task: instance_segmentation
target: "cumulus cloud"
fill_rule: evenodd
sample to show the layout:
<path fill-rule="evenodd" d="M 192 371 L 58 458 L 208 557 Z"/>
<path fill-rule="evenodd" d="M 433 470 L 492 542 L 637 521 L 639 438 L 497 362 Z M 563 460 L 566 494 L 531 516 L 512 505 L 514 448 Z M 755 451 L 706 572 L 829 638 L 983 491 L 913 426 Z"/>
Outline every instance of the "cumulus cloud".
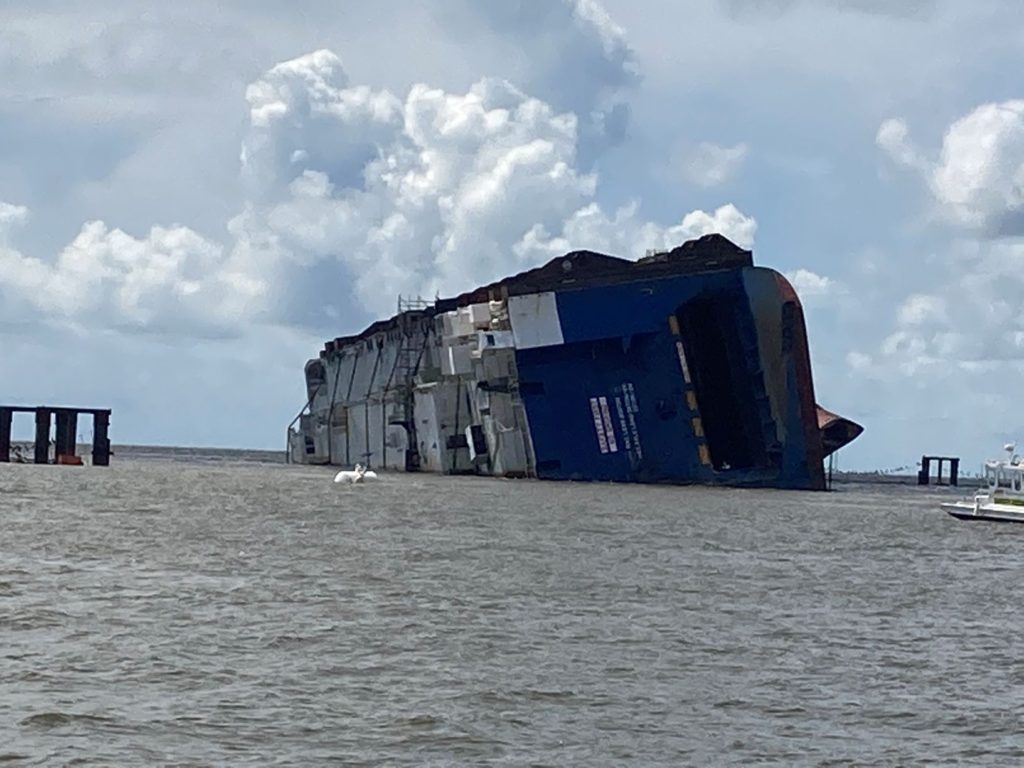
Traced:
<path fill-rule="evenodd" d="M 233 332 L 239 321 L 256 315 L 268 285 L 243 271 L 234 271 L 221 246 L 184 227 L 154 227 L 145 238 L 138 239 L 96 220 L 85 224 L 73 241 L 64 248 L 53 265 L 25 255 L 6 245 L 0 247 L 0 294 L 5 298 L 0 318 L 11 322 L 30 310 L 52 318 L 72 321 L 74 325 L 100 326 L 109 325 L 125 329 L 164 332 L 186 331 L 195 335 L 221 335 Z"/>
<path fill-rule="evenodd" d="M 945 300 L 940 297 L 921 294 L 915 294 L 908 297 L 898 309 L 898 322 L 904 326 L 914 326 L 945 321 L 947 313 Z"/>
<path fill-rule="evenodd" d="M 397 293 L 450 294 L 537 264 L 568 249 L 589 248 L 636 256 L 649 247 L 664 247 L 716 230 L 749 247 L 757 224 L 730 204 L 711 212 L 693 211 L 675 226 L 663 227 L 643 220 L 635 203 L 608 215 L 594 202 L 598 178 L 578 169 L 578 120 L 572 113 L 558 113 L 552 106 L 499 79 L 483 79 L 461 95 L 417 84 L 400 103 L 388 94 L 348 85 L 338 58 L 324 51 L 276 66 L 266 78 L 248 89 L 254 115 L 244 158 L 247 165 L 274 169 L 259 176 L 271 186 L 262 193 L 275 199 L 266 216 L 268 226 L 287 248 L 343 262 L 360 303 L 375 312 L 389 311 Z M 330 151 L 321 150 L 325 136 L 346 136 L 352 131 L 375 148 L 357 174 L 350 168 L 338 171 Z"/>
<path fill-rule="evenodd" d="M 590 157 L 605 147 L 621 140 L 627 131 L 630 113 L 626 92 L 639 81 L 639 70 L 624 31 L 597 0 L 563 0 L 559 2 L 516 2 L 480 3 L 473 0 L 443 0 L 434 11 L 444 27 L 457 33 L 463 50 L 488 49 L 480 58 L 497 57 L 503 62 L 502 71 L 508 79 L 523 84 L 528 91 L 560 111 L 569 111 L 577 115 L 581 154 Z"/>
<path fill-rule="evenodd" d="M 896 309 L 893 326 L 881 345 L 878 361 L 892 371 L 911 376 L 925 371 L 937 375 L 958 371 L 973 373 L 996 366 L 1016 366 L 1024 362 L 1024 311 L 1019 300 L 1024 291 L 1024 243 L 1012 236 L 1024 235 L 1024 100 L 983 104 L 952 123 L 944 135 L 941 150 L 933 160 L 910 141 L 906 123 L 901 119 L 886 120 L 878 130 L 877 144 L 897 162 L 920 173 L 944 218 L 979 239 L 954 242 L 945 256 L 935 257 L 932 272 L 936 282 L 931 289 L 906 296 Z"/>
<path fill-rule="evenodd" d="M 17 225 L 26 221 L 28 217 L 28 209 L 24 206 L 14 205 L 0 201 L 0 246 L 4 245 L 7 241 L 10 231 Z"/>
<path fill-rule="evenodd" d="M 364 87 L 349 87 L 336 55 L 321 51 L 277 66 L 248 91 L 253 110 L 252 130 L 242 158 L 261 183 L 260 199 L 267 201 L 265 227 L 290 252 L 336 263 L 338 285 L 347 274 L 362 305 L 377 313 L 392 308 L 396 293 L 445 293 L 463 289 L 529 263 L 531 254 L 516 256 L 510 246 L 536 225 L 554 230 L 595 195 L 596 178 L 576 169 L 576 117 L 557 113 L 546 103 L 526 95 L 505 81 L 485 78 L 460 95 L 417 84 L 403 101 Z M 363 154 L 352 164 L 339 163 L 331 148 L 340 139 L 340 156 L 358 144 Z"/>
<path fill-rule="evenodd" d="M 912 375 L 923 370 L 946 372 L 957 370 L 976 371 L 979 366 L 1024 365 L 1024 306 L 1019 298 L 1024 294 L 1024 244 L 1019 241 L 980 241 L 960 243 L 940 266 L 943 280 L 930 291 L 908 295 L 896 309 L 893 327 L 881 344 L 879 361 L 906 375 Z"/>
<path fill-rule="evenodd" d="M 665 250 L 688 240 L 712 233 L 721 234 L 743 248 L 752 247 L 757 226 L 755 219 L 744 214 L 732 204 L 726 204 L 709 213 L 702 210 L 691 211 L 677 224 L 666 227 L 644 220 L 638 214 L 638 206 L 635 202 L 620 208 L 610 217 L 594 202 L 575 212 L 564 224 L 561 234 L 552 235 L 541 225 L 533 226 L 514 247 L 515 254 L 526 263 L 538 263 L 573 250 L 587 249 L 636 259 L 652 250 Z"/>
<path fill-rule="evenodd" d="M 589 169 L 604 148 L 625 136 L 638 71 L 624 33 L 595 0 L 555 0 L 551 2 L 477 3 L 466 0 L 378 0 L 372 4 L 319 3 L 283 17 L 281 0 L 253 3 L 207 3 L 192 7 L 142 0 L 129 8 L 114 0 L 96 0 L 87 8 L 68 3 L 1 4 L 0 95 L 12 108 L 5 111 L 0 149 L 0 170 L 4 183 L 0 198 L 29 205 L 43 225 L 28 232 L 27 243 L 55 253 L 61 245 L 45 234 L 95 217 L 137 234 L 157 223 L 180 222 L 214 235 L 241 206 L 245 192 L 237 180 L 238 139 L 244 129 L 247 102 L 237 96 L 272 64 L 321 47 L 343 52 L 378 92 L 391 91 L 401 102 L 413 82 L 427 82 L 461 94 L 481 75 L 502 76 L 557 110 L 578 115 L 580 168 Z M 360 144 L 346 154 L 339 147 L 335 163 L 359 170 Z M 52 178 L 61 178 L 60 195 L 53 195 Z"/>
<path fill-rule="evenodd" d="M 941 159 L 932 176 L 932 188 L 937 198 L 946 204 L 963 223 L 988 228 L 1000 234 L 1024 234 L 1024 99 L 983 105 L 951 125 L 944 139 Z"/>
<path fill-rule="evenodd" d="M 905 120 L 896 118 L 884 121 L 880 126 L 876 135 L 876 143 L 898 163 L 915 168 L 924 169 L 927 164 L 918 151 L 908 140 L 909 129 Z"/>
<path fill-rule="evenodd" d="M 898 162 L 917 169 L 923 174 L 931 192 L 950 221 L 988 236 L 1005 236 L 1024 235 L 1024 99 L 981 105 L 952 124 L 946 132 L 939 158 L 933 162 L 925 160 L 921 152 L 909 141 L 906 123 L 899 119 L 888 120 L 879 128 L 877 143 Z"/>
<path fill-rule="evenodd" d="M 719 185 L 731 179 L 740 169 L 748 153 L 748 146 L 742 143 L 731 146 L 723 146 L 708 142 L 704 142 L 692 148 L 681 148 L 676 151 L 675 164 L 687 180 L 702 187 L 711 187 Z"/>
<path fill-rule="evenodd" d="M 349 87 L 349 79 L 338 56 L 327 50 L 318 51 L 274 66 L 261 78 L 247 87 L 245 94 L 250 110 L 250 131 L 243 144 L 241 158 L 243 172 L 250 183 L 249 193 L 258 195 L 282 182 L 287 183 L 306 167 L 314 167 L 343 183 L 352 183 L 368 162 L 376 156 L 378 143 L 387 139 L 401 127 L 402 102 L 387 91 L 375 91 L 367 87 Z"/>
<path fill-rule="evenodd" d="M 892 313 L 874 349 L 861 349 L 846 356 L 850 379 L 874 393 L 883 385 L 891 413 L 899 413 L 910 427 L 894 437 L 905 443 L 903 451 L 942 450 L 939 446 L 949 445 L 952 453 L 972 452 L 980 458 L 988 452 L 987 441 L 997 444 L 1018 430 L 1017 422 L 1007 423 L 1006 413 L 1014 413 L 1017 383 L 1024 369 L 1024 248 L 1022 218 L 1024 211 L 1024 101 L 981 105 L 948 126 L 939 152 L 928 153 L 911 142 L 905 121 L 898 119 L 886 121 L 878 130 L 878 143 L 896 162 L 917 172 L 929 190 L 939 216 L 963 230 L 961 238 L 951 239 L 946 231 L 938 234 L 946 245 L 930 255 L 916 291 L 891 304 Z"/>
<path fill-rule="evenodd" d="M 871 355 L 856 351 L 851 351 L 846 356 L 846 362 L 849 367 L 854 370 L 862 370 L 870 368 L 873 361 Z"/>
<path fill-rule="evenodd" d="M 836 290 L 836 284 L 833 279 L 819 275 L 809 270 L 801 268 L 794 271 L 786 273 L 786 277 L 792 285 L 801 299 L 813 299 L 828 296 Z"/>
<path fill-rule="evenodd" d="M 220 243 L 183 226 L 153 227 L 145 237 L 134 237 L 101 221 L 89 222 L 51 264 L 6 247 L 1 251 L 0 290 L 21 297 L 21 304 L 59 319 L 149 330 L 183 326 L 219 335 L 246 322 L 277 322 L 337 332 L 376 315 L 392 312 L 399 294 L 449 295 L 538 264 L 571 249 L 585 247 L 631 257 L 711 232 L 719 232 L 745 247 L 752 245 L 757 222 L 730 204 L 689 213 L 668 227 L 644 219 L 636 202 L 607 214 L 595 200 L 598 178 L 578 167 L 579 121 L 572 112 L 564 112 L 500 79 L 484 78 L 461 94 L 417 84 L 402 98 L 386 90 L 351 83 L 338 56 L 325 49 L 277 64 L 245 90 L 250 120 L 240 155 L 249 201 L 227 225 L 227 239 Z M 0 228 L 25 218 L 25 210 L 8 205 L 0 209 Z"/>
<path fill-rule="evenodd" d="M 756 221 L 743 213 L 732 204 L 727 204 L 718 208 L 711 214 L 698 210 L 688 213 L 683 219 L 680 225 L 665 232 L 663 236 L 666 240 L 690 239 L 717 232 L 726 236 L 738 245 L 748 248 L 752 247 L 757 226 Z"/>

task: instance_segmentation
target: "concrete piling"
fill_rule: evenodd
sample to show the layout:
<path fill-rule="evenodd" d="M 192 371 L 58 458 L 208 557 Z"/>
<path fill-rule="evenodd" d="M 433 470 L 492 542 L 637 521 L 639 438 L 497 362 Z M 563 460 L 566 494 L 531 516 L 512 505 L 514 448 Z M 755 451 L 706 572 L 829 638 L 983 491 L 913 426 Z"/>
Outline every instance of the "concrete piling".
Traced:
<path fill-rule="evenodd" d="M 11 437 L 14 413 L 30 413 L 34 415 L 35 427 L 33 462 L 39 464 L 50 464 L 50 434 L 55 418 L 54 463 L 80 463 L 76 456 L 78 419 L 80 415 L 92 415 L 93 422 L 92 462 L 94 466 L 109 466 L 110 444 L 108 435 L 110 415 L 110 409 L 73 408 L 69 407 L 0 405 L 0 462 L 11 462 Z"/>
<path fill-rule="evenodd" d="M 959 474 L 959 457 L 938 456 L 932 456 L 924 455 L 921 460 L 921 469 L 918 474 L 918 485 L 928 485 L 931 480 L 931 474 L 930 467 L 933 462 L 937 463 L 937 471 L 936 484 L 943 485 L 943 470 L 944 464 L 948 463 L 950 471 L 948 480 L 948 484 L 954 486 L 958 486 Z"/>

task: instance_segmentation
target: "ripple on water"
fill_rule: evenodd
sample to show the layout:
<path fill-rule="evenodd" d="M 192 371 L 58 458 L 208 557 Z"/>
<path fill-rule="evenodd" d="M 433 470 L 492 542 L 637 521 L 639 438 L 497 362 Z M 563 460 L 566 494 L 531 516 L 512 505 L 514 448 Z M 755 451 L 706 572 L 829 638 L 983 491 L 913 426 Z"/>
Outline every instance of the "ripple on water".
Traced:
<path fill-rule="evenodd" d="M 109 724 L 115 722 L 115 718 L 92 714 L 54 711 L 33 714 L 23 719 L 18 723 L 24 728 L 57 728 L 82 724 L 86 725 L 101 724 Z"/>

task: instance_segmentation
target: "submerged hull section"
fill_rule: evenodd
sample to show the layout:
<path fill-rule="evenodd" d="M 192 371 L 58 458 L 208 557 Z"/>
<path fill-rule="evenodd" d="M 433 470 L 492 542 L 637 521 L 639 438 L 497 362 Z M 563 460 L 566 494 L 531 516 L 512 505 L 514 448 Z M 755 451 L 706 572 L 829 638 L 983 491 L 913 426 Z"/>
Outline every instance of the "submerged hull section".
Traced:
<path fill-rule="evenodd" d="M 307 363 L 308 407 L 289 434 L 290 455 L 296 461 L 455 473 L 464 472 L 549 479 L 663 483 L 695 483 L 823 489 L 825 447 L 814 395 L 802 310 L 792 287 L 778 272 L 753 266 L 748 253 L 714 235 L 637 264 L 583 251 L 467 295 L 405 312 L 354 337 L 329 341 L 319 359 Z"/>

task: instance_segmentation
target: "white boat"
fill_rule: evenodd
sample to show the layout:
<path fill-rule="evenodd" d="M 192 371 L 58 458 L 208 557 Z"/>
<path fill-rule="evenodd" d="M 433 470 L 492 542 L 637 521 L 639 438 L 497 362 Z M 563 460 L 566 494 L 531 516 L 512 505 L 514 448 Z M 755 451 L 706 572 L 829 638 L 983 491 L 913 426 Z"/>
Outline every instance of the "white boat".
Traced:
<path fill-rule="evenodd" d="M 972 499 L 940 504 L 941 508 L 954 517 L 965 520 L 985 520 L 1003 522 L 1024 522 L 1024 464 L 1019 456 L 1014 453 L 1015 447 L 1012 443 L 1003 447 L 1008 453 L 1007 459 L 986 461 L 983 467 L 985 487 L 976 492 Z"/>
<path fill-rule="evenodd" d="M 353 484 L 376 480 L 378 476 L 373 470 L 367 470 L 362 464 L 356 464 L 354 470 L 343 470 L 338 472 L 333 479 L 335 483 Z"/>

